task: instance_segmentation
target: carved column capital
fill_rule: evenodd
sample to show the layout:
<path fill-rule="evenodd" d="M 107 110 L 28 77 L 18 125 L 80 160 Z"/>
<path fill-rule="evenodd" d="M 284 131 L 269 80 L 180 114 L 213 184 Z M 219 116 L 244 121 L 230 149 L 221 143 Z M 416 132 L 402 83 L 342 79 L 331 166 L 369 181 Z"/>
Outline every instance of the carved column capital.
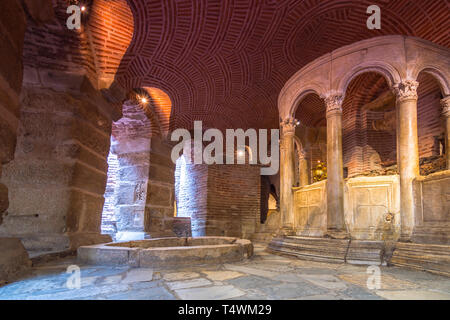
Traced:
<path fill-rule="evenodd" d="M 416 100 L 418 99 L 417 90 L 419 84 L 417 81 L 411 80 L 406 80 L 400 83 L 394 84 L 393 89 L 397 99 L 397 101 Z"/>
<path fill-rule="evenodd" d="M 302 148 L 301 150 L 297 150 L 297 153 L 299 160 L 303 160 L 307 158 L 307 150 L 306 150 Z"/>
<path fill-rule="evenodd" d="M 342 106 L 344 98 L 344 95 L 340 94 L 335 94 L 324 97 L 324 100 L 326 108 L 326 114 L 327 116 L 335 114 L 341 114 L 342 112 Z"/>
<path fill-rule="evenodd" d="M 449 118 L 450 116 L 450 96 L 448 96 L 441 100 L 442 111 L 442 115 L 447 118 Z"/>
<path fill-rule="evenodd" d="M 298 122 L 295 118 L 290 117 L 281 121 L 280 125 L 281 131 L 282 136 L 287 135 L 294 135 L 295 133 L 295 127 L 297 126 Z"/>

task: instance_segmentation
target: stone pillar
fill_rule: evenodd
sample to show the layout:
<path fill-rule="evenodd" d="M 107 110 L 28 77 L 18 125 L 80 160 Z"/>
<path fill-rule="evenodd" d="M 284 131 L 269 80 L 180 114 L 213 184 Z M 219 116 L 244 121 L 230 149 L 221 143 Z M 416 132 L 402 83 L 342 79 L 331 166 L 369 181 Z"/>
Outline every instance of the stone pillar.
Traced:
<path fill-rule="evenodd" d="M 397 120 L 398 166 L 400 175 L 401 219 L 401 230 L 400 241 L 406 241 L 410 240 L 414 225 L 414 215 L 415 209 L 413 191 L 413 181 L 419 174 L 419 161 L 418 144 L 417 121 L 417 102 L 418 98 L 417 93 L 418 82 L 411 80 L 407 80 L 394 86 L 394 91 L 396 95 L 396 105 L 398 116 Z"/>
<path fill-rule="evenodd" d="M 175 194 L 175 165 L 171 159 L 172 146 L 159 136 L 151 138 L 150 145 L 150 154 L 149 171 L 145 209 L 145 231 L 149 233 L 151 238 L 166 237 L 176 236 L 173 229 Z"/>
<path fill-rule="evenodd" d="M 5 0 L 4 6 L 0 12 L 0 52 L 2 60 L 0 64 L 0 180 L 2 176 L 2 166 L 9 162 L 13 159 L 16 142 L 16 133 L 19 121 L 20 108 L 19 97 L 22 88 L 23 70 L 23 61 L 22 63 L 24 37 L 26 26 L 26 22 L 25 13 L 19 0 Z M 9 206 L 8 189 L 5 184 L 0 183 L 0 224 L 2 224 L 2 220 L 3 215 Z"/>
<path fill-rule="evenodd" d="M 293 231 L 294 225 L 293 195 L 292 188 L 294 184 L 295 174 L 294 142 L 295 128 L 295 119 L 289 118 L 280 123 L 281 131 L 280 156 L 280 193 L 281 225 L 284 233 L 289 233 Z"/>
<path fill-rule="evenodd" d="M 148 179 L 149 177 L 150 155 L 151 123 L 141 106 L 128 100 L 123 106 L 122 112 L 124 116 L 118 121 L 113 123 L 112 135 L 113 137 L 113 143 L 111 147 L 111 152 L 117 155 L 119 164 L 115 192 L 114 214 L 117 221 L 117 233 L 115 236 L 117 241 L 141 240 L 147 237 L 144 222 Z"/>
<path fill-rule="evenodd" d="M 327 234 L 334 238 L 343 238 L 347 237 L 344 219 L 344 189 L 343 166 L 342 141 L 342 111 L 343 95 L 332 95 L 325 98 L 327 125 L 327 213 Z"/>
<path fill-rule="evenodd" d="M 444 118 L 445 132 L 445 152 L 446 156 L 447 170 L 450 170 L 450 96 L 448 96 L 441 100 L 442 108 L 442 114 Z"/>
<path fill-rule="evenodd" d="M 309 173 L 309 167 L 308 163 L 307 154 L 305 150 L 300 150 L 299 152 L 298 150 L 299 164 L 299 169 L 298 167 L 299 173 L 299 183 L 300 187 L 306 186 L 310 184 Z"/>
<path fill-rule="evenodd" d="M 100 227 L 107 173 L 107 159 L 110 143 L 111 117 L 104 111 L 112 106 L 102 98 L 102 94 L 94 89 L 86 78 L 70 79 L 79 87 L 71 92 L 53 90 L 54 83 L 41 83 L 37 87 L 24 82 L 21 97 L 21 114 L 14 160 L 3 167 L 2 181 L 10 191 L 8 214 L 0 227 L 0 236 L 19 237 L 28 251 L 36 254 L 53 251 L 73 250 L 82 245 L 111 241 L 111 237 L 100 234 Z M 46 75 L 42 70 L 41 79 Z"/>

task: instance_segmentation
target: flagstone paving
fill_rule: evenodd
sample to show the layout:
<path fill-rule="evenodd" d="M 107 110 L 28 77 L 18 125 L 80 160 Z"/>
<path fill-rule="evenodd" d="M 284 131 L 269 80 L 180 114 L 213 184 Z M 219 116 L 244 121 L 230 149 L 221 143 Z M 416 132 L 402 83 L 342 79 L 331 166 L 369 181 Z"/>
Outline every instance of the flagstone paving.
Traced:
<path fill-rule="evenodd" d="M 255 248 L 255 257 L 244 262 L 213 266 L 195 267 L 173 270 L 153 270 L 149 268 L 136 268 L 80 265 L 80 281 L 77 287 L 75 274 L 66 272 L 68 267 L 76 264 L 76 260 L 72 258 L 63 259 L 34 267 L 30 276 L 0 287 L 0 300 L 9 300 L 24 299 L 31 300 L 54 299 L 92 299 L 101 300 L 105 299 L 124 300 L 216 299 L 249 300 L 257 299 L 266 300 L 274 299 L 323 300 L 336 299 L 340 300 L 363 299 L 439 299 L 450 300 L 450 278 L 423 272 L 394 267 L 380 267 L 380 280 L 378 284 L 375 280 L 373 271 L 366 266 L 312 262 L 274 255 L 264 251 L 265 246 L 257 244 Z"/>

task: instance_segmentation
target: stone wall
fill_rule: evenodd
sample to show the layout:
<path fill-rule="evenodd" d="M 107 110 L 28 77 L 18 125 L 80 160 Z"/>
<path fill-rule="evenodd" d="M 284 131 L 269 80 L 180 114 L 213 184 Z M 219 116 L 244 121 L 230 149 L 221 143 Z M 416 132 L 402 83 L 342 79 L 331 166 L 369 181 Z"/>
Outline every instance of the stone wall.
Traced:
<path fill-rule="evenodd" d="M 360 240 L 397 240 L 400 233 L 400 193 L 399 176 L 361 177 L 347 179 L 344 198 L 345 218 L 347 228 L 353 239 Z"/>
<path fill-rule="evenodd" d="M 6 0 L 0 11 L 0 55 L 2 62 L 0 65 L 0 179 L 2 175 L 2 166 L 13 159 L 16 142 L 16 134 L 20 112 L 19 97 L 22 86 L 23 68 L 22 58 L 23 42 L 26 26 L 25 13 L 19 0 Z M 2 224 L 3 216 L 9 205 L 8 194 L 8 188 L 4 184 L 0 183 L 0 224 Z"/>
<path fill-rule="evenodd" d="M 150 150 L 149 175 L 147 187 L 147 193 L 145 207 L 145 231 L 149 233 L 152 238 L 164 236 L 174 236 L 173 226 L 175 195 L 175 189 L 174 185 L 175 175 L 175 165 L 171 159 L 172 145 L 158 137 L 151 137 Z"/>
<path fill-rule="evenodd" d="M 416 215 L 415 218 L 415 226 L 413 234 L 413 241 L 419 243 L 450 244 L 450 170 L 447 170 L 431 174 L 425 177 L 418 177 L 414 183 Z"/>
<path fill-rule="evenodd" d="M 209 165 L 199 164 L 186 164 L 184 171 L 184 183 L 178 185 L 177 192 L 177 216 L 184 217 L 191 217 L 191 227 L 193 236 L 206 236 L 205 223 L 207 210 L 208 170 Z M 180 182 L 181 167 L 179 167 L 177 182 Z"/>
<path fill-rule="evenodd" d="M 296 234 L 304 236 L 322 236 L 326 233 L 327 221 L 326 181 L 321 181 L 302 188 L 294 188 L 294 214 Z"/>
<path fill-rule="evenodd" d="M 380 176 L 376 177 L 364 177 L 350 178 L 345 181 L 344 202 L 345 222 L 347 230 L 354 240 L 382 240 L 386 241 L 397 240 L 400 232 L 400 204 L 399 181 L 398 176 Z M 326 188 L 327 180 L 299 188 L 293 188 L 294 194 L 295 226 L 295 231 L 297 235 L 318 237 L 325 235 L 327 230 L 327 198 Z"/>
<path fill-rule="evenodd" d="M 4 166 L 13 160 L 16 144 L 16 137 L 20 114 L 20 94 L 22 89 L 23 69 L 22 54 L 23 56 L 23 43 L 26 27 L 26 22 L 25 13 L 19 0 L 6 0 L 2 2 L 2 10 L 0 10 L 0 57 L 2 62 L 0 64 L 0 228 L 3 228 L 3 222 L 8 214 L 8 210 L 10 203 L 9 199 L 11 192 L 8 188 L 2 181 L 2 176 L 5 169 Z M 5 238 L 0 235 L 0 271 L 0 285 L 10 281 L 28 272 L 31 265 L 28 255 L 20 239 L 11 237 Z"/>
<path fill-rule="evenodd" d="M 33 86 L 28 83 L 22 90 L 21 109 L 21 119 L 18 134 L 18 140 L 14 161 L 5 166 L 2 181 L 12 190 L 8 214 L 0 230 L 0 234 L 7 236 L 16 236 L 21 238 L 27 250 L 31 252 L 63 251 L 83 244 L 106 240 L 100 234 L 101 213 L 104 201 L 103 196 L 106 184 L 107 158 L 110 143 L 111 119 L 96 106 L 97 101 L 89 94 L 93 92 L 89 82 L 86 78 L 81 84 L 79 93 L 56 92 L 41 86 Z"/>

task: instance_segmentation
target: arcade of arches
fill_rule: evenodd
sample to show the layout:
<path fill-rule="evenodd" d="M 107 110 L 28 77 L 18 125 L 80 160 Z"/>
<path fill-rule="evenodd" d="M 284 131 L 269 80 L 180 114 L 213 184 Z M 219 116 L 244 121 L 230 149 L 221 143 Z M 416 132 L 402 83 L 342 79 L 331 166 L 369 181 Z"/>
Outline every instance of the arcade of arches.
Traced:
<path fill-rule="evenodd" d="M 368 1 L 238 1 L 102 0 L 88 1 L 79 31 L 66 29 L 67 6 L 79 1 L 57 0 L 1 0 L 0 23 L 0 282 L 17 279 L 44 261 L 73 257 L 80 246 L 118 241 L 173 237 L 224 236 L 250 239 L 268 252 L 316 262 L 384 265 L 423 270 L 450 277 L 450 45 L 448 8 L 445 1 L 382 1 L 382 29 L 370 31 L 366 25 Z M 181 154 L 175 164 L 170 157 L 174 143 L 169 137 L 176 128 L 192 131 L 198 119 L 205 129 L 280 129 L 280 172 L 270 176 L 261 175 L 261 164 L 248 161 L 241 165 L 192 164 Z"/>

